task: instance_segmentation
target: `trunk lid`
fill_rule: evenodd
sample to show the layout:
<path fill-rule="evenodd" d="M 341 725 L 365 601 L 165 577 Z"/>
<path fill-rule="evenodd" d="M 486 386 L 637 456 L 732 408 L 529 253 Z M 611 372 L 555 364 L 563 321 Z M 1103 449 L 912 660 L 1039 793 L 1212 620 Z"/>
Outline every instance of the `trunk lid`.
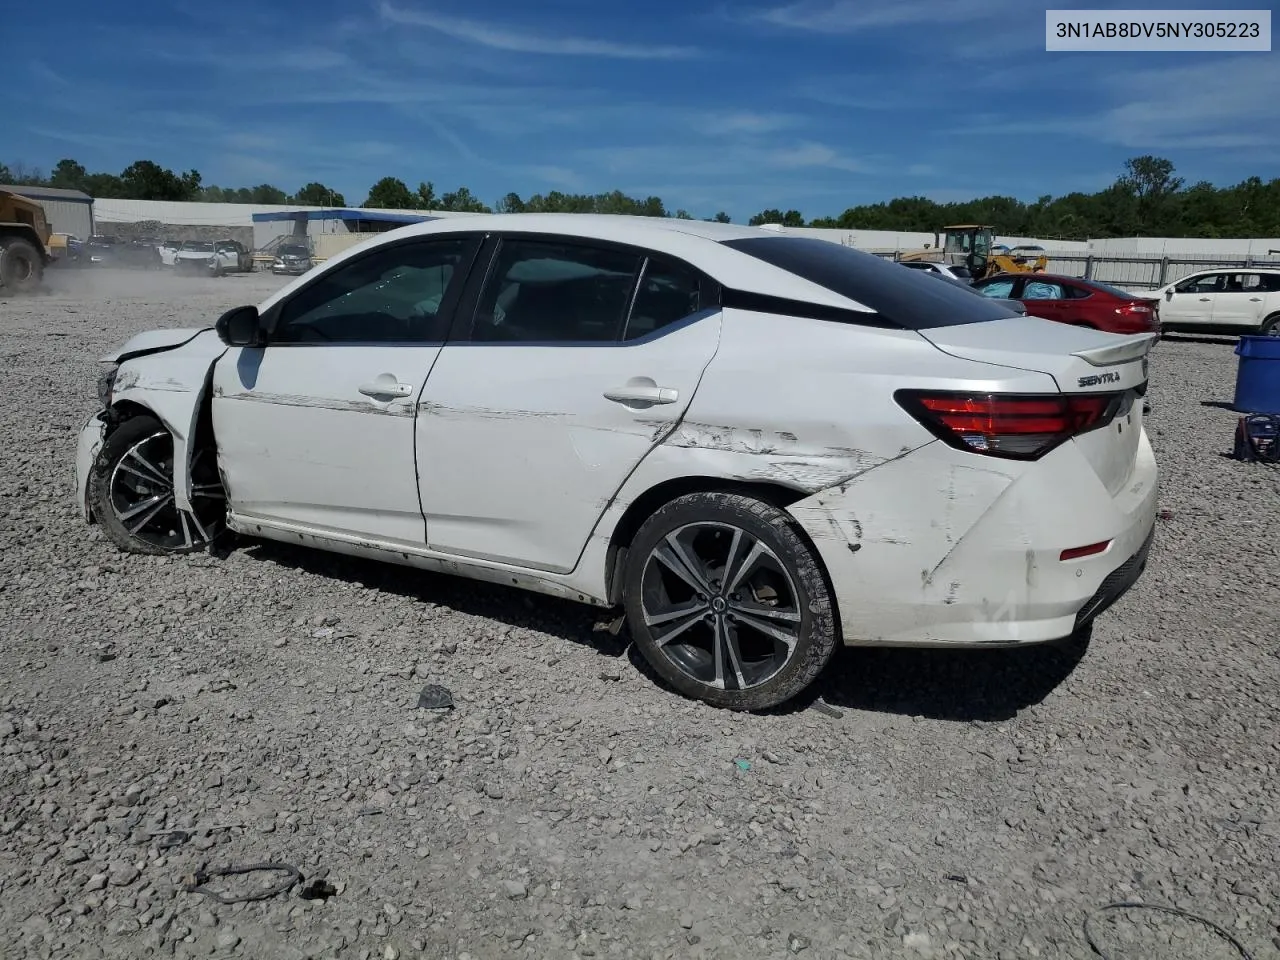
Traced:
<path fill-rule="evenodd" d="M 1134 467 L 1143 425 L 1143 396 L 1146 392 L 1149 351 L 1157 338 L 1157 334 L 1118 335 L 1031 317 L 926 329 L 918 332 L 938 349 L 958 358 L 1049 374 L 1064 394 L 1119 394 L 1117 413 L 1106 425 L 1080 435 L 1072 441 L 1084 455 L 1113 497 L 1127 487 Z"/>

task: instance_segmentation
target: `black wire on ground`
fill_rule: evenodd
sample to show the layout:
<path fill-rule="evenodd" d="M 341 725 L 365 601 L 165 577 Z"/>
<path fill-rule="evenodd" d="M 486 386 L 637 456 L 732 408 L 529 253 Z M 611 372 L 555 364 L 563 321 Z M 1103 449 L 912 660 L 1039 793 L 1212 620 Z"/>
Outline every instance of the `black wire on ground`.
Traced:
<path fill-rule="evenodd" d="M 1210 920 L 1198 916 L 1176 907 L 1138 902 L 1117 902 L 1104 905 L 1085 917 L 1083 928 L 1086 940 L 1095 953 L 1104 960 L 1112 960 L 1111 955 L 1105 952 L 1095 941 L 1090 930 L 1090 922 L 1095 915 L 1107 910 L 1137 909 L 1152 910 L 1167 913 L 1203 924 L 1219 935 L 1233 946 L 1245 960 L 1254 960 L 1242 944 L 1231 934 L 1222 927 Z"/>
<path fill-rule="evenodd" d="M 260 863 L 237 867 L 228 867 L 210 870 L 197 870 L 190 883 L 186 885 L 187 892 L 198 893 L 224 904 L 231 904 L 264 900 L 288 890 L 303 879 L 301 873 L 291 865 L 280 863 Z M 273 871 L 288 874 L 285 878 L 273 886 L 260 891 L 240 896 L 228 897 L 205 888 L 205 885 L 211 878 L 245 874 L 260 871 Z"/>

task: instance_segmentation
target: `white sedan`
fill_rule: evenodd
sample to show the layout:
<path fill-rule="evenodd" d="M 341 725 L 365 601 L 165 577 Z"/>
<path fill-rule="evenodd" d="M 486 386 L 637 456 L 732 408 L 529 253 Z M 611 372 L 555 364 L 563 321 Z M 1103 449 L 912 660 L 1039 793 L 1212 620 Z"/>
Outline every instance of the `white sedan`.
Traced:
<path fill-rule="evenodd" d="M 809 688 L 840 645 L 1000 647 L 1071 637 L 1141 576 L 1155 527 L 1157 467 L 1141 418 L 1152 334 L 1123 337 L 1017 315 L 996 303 L 839 244 L 731 225 L 634 217 L 522 214 L 429 221 L 392 231 L 334 258 L 259 304 L 229 310 L 213 328 L 143 332 L 114 353 L 99 389 L 104 407 L 82 429 L 77 467 L 80 508 L 120 549 L 151 554 L 193 550 L 230 531 L 473 577 L 623 611 L 636 645 L 664 679 L 682 694 L 736 710 L 774 707 Z"/>

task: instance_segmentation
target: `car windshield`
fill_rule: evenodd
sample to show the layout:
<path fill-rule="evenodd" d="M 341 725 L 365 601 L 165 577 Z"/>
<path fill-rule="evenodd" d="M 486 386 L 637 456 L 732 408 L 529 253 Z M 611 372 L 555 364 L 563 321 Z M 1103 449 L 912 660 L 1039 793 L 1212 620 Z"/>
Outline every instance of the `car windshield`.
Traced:
<path fill-rule="evenodd" d="M 309 255 L 307 248 L 300 246 L 286 246 L 280 248 L 279 253 L 282 256 L 290 256 L 305 257 Z"/>
<path fill-rule="evenodd" d="M 189 252 L 212 252 L 214 248 L 212 243 L 208 242 L 186 242 L 184 249 Z"/>
<path fill-rule="evenodd" d="M 916 330 L 1009 318 L 1019 316 L 1006 307 L 987 298 L 978 297 L 952 283 L 937 283 L 912 271 L 903 271 L 893 262 L 840 244 L 814 238 L 782 236 L 728 240 L 725 245 L 789 272 L 868 307 L 891 323 L 904 329 Z"/>

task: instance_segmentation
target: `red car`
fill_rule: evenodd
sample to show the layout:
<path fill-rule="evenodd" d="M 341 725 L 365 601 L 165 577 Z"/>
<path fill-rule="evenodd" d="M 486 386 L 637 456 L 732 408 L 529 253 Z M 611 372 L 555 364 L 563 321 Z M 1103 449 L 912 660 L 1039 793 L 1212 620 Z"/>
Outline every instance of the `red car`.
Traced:
<path fill-rule="evenodd" d="M 987 297 L 1015 299 L 1025 303 L 1028 314 L 1064 323 L 1089 327 L 1106 332 L 1125 334 L 1160 332 L 1159 299 L 1144 297 L 1095 281 L 1066 276 L 1037 273 L 1001 274 L 973 283 L 974 288 Z"/>

